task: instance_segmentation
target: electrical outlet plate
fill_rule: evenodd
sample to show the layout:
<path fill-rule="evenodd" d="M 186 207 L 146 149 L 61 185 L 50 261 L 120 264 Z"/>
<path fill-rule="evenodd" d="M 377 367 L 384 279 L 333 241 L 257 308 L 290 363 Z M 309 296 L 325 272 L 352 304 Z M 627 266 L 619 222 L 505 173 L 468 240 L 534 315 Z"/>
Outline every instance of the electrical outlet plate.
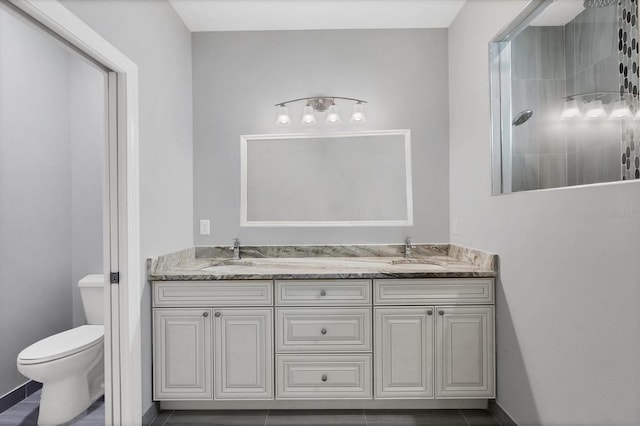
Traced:
<path fill-rule="evenodd" d="M 210 235 L 210 221 L 208 220 L 200 220 L 200 235 Z"/>

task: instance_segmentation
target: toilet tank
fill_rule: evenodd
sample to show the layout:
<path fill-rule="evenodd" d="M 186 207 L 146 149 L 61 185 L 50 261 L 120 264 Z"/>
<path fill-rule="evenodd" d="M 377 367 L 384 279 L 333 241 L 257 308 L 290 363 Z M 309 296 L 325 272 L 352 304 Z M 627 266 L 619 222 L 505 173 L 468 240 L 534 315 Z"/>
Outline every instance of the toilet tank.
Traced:
<path fill-rule="evenodd" d="M 104 324 L 104 304 L 105 278 L 103 274 L 91 274 L 82 278 L 78 283 L 81 295 L 86 318 L 89 325 L 100 325 Z"/>

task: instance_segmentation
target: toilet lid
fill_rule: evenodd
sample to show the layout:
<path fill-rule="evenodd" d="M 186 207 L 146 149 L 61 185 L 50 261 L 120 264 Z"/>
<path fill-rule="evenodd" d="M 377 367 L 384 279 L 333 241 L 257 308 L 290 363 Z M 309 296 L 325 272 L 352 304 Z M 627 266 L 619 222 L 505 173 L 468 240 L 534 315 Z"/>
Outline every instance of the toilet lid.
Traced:
<path fill-rule="evenodd" d="M 37 342 L 24 349 L 18 356 L 18 362 L 25 364 L 34 364 L 53 360 L 74 354 L 97 344 L 102 343 L 104 335 L 104 325 L 84 325 L 48 337 Z"/>

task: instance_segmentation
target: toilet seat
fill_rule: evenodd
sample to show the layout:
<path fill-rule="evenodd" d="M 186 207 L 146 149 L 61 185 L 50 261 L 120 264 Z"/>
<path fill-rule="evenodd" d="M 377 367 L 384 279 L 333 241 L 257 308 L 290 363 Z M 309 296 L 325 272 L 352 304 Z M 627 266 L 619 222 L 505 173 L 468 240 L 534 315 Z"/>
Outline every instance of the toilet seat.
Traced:
<path fill-rule="evenodd" d="M 18 362 L 22 364 L 34 364 L 46 362 L 72 355 L 103 342 L 104 334 L 104 325 L 83 325 L 48 337 L 37 342 L 24 349 L 18 356 Z"/>

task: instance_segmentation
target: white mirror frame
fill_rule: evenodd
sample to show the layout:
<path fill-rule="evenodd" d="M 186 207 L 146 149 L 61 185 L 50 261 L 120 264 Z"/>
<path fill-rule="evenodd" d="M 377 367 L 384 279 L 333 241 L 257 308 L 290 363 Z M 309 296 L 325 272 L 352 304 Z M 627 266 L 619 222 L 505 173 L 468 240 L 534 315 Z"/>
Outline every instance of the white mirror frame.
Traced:
<path fill-rule="evenodd" d="M 295 134 L 241 135 L 241 173 L 240 226 L 245 227 L 400 227 L 413 225 L 412 175 L 411 168 L 411 138 L 409 129 L 395 130 L 366 131 L 358 132 L 344 132 L 320 134 L 313 133 Z M 261 141 L 289 139 L 353 138 L 371 136 L 386 136 L 404 136 L 404 148 L 406 195 L 406 217 L 395 220 L 355 220 L 333 221 L 260 221 L 248 219 L 248 158 L 247 154 L 249 141 Z"/>

